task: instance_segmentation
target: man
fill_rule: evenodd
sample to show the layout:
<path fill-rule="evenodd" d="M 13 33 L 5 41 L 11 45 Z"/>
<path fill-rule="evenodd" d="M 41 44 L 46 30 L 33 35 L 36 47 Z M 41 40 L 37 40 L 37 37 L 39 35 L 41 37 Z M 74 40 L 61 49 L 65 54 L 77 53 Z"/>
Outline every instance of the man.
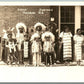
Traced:
<path fill-rule="evenodd" d="M 57 63 L 59 63 L 60 58 L 58 52 L 59 45 L 58 44 L 58 30 L 56 22 L 55 24 L 55 19 L 56 18 L 52 17 L 50 19 L 50 24 L 49 25 L 50 31 L 54 34 L 55 38 L 55 43 L 54 50 L 55 48 L 56 57 L 55 58 Z"/>
<path fill-rule="evenodd" d="M 21 47 L 23 40 L 24 42 L 24 34 L 27 30 L 27 28 L 25 24 L 23 23 L 18 23 L 17 25 L 16 23 L 17 34 L 16 35 L 17 43 L 18 53 L 17 51 L 18 54 L 19 64 L 23 64 L 22 49 Z"/>

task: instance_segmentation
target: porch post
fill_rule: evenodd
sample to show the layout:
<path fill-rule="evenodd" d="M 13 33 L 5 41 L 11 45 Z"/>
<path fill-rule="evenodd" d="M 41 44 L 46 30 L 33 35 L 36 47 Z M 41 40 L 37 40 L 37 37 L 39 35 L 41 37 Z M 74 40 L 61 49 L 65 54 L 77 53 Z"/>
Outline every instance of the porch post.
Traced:
<path fill-rule="evenodd" d="M 59 13 L 58 11 L 59 17 L 59 21 L 58 19 L 59 23 L 59 33 L 60 35 L 61 27 L 61 7 L 59 5 Z"/>
<path fill-rule="evenodd" d="M 81 28 L 81 6 L 75 6 L 75 32 L 76 34 L 76 30 L 79 28 Z"/>

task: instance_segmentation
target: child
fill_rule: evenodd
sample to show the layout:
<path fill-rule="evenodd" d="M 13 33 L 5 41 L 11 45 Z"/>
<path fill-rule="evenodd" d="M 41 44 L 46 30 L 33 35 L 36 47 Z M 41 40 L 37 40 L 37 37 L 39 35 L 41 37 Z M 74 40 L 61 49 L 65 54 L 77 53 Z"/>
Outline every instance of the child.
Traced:
<path fill-rule="evenodd" d="M 42 35 L 43 46 L 43 50 L 45 57 L 45 64 L 46 66 L 49 62 L 49 66 L 50 65 L 54 64 L 54 44 L 55 38 L 53 34 L 54 33 L 52 33 L 49 31 L 48 31 L 47 27 L 46 30 Z"/>
<path fill-rule="evenodd" d="M 38 33 L 36 33 L 32 35 L 31 40 L 32 44 L 32 48 L 33 60 L 33 65 L 35 66 L 39 66 L 41 63 L 41 44 L 40 37 Z"/>
<path fill-rule="evenodd" d="M 7 64 L 7 59 L 8 51 L 7 53 L 8 50 L 6 46 L 7 43 L 9 38 L 8 37 L 9 31 L 10 31 L 12 35 L 12 39 L 15 39 L 15 35 L 12 31 L 14 30 L 14 26 L 13 28 L 8 28 L 7 30 L 3 29 L 3 34 L 4 32 L 2 39 L 2 61 L 6 62 Z"/>
<path fill-rule="evenodd" d="M 17 60 L 18 61 L 15 55 L 16 51 L 16 40 L 12 38 L 12 33 L 13 32 L 9 31 L 7 37 L 8 35 L 8 39 L 6 45 L 6 46 L 8 49 L 7 64 L 12 64 L 15 60 L 16 65 L 17 64 Z"/>
<path fill-rule="evenodd" d="M 32 45 L 31 46 L 33 57 L 33 64 L 34 66 L 38 66 L 41 65 L 41 55 L 42 49 L 41 36 L 41 32 L 42 28 L 41 23 L 39 24 L 38 22 L 36 25 L 35 23 L 35 27 L 34 25 L 36 31 L 31 37 L 30 42 L 31 40 Z"/>

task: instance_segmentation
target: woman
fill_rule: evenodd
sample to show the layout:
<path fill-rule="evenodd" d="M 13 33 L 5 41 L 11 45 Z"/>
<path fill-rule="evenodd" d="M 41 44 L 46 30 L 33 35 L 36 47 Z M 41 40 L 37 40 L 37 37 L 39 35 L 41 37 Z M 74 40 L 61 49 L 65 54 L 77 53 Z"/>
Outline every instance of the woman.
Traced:
<path fill-rule="evenodd" d="M 24 64 L 25 60 L 27 62 L 28 60 L 28 66 L 29 64 L 29 44 L 28 33 L 25 33 L 24 36 L 24 41 L 23 41 L 21 46 L 22 52 L 22 58 Z"/>
<path fill-rule="evenodd" d="M 75 50 L 75 58 L 74 58 L 77 63 L 77 64 L 81 64 L 80 63 L 82 59 L 82 54 L 83 54 L 82 52 L 82 48 L 84 40 L 83 34 L 82 36 L 81 33 L 81 29 L 77 29 L 77 32 L 75 36 L 74 34 L 74 38 Z"/>
<path fill-rule="evenodd" d="M 66 63 L 67 62 L 73 61 L 72 60 L 72 35 L 70 31 L 68 26 L 65 26 L 64 29 L 64 31 L 60 33 L 59 37 L 60 37 L 61 40 L 60 45 L 62 45 L 61 48 L 63 50 L 63 54 L 62 52 L 63 55 L 63 58 L 60 59 L 64 59 L 62 61 Z"/>

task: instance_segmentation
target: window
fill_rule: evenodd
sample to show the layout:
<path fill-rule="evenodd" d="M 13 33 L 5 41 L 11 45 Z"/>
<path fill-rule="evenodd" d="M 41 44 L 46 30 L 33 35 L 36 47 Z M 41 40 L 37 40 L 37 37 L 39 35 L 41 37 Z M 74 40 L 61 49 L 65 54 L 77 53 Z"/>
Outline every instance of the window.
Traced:
<path fill-rule="evenodd" d="M 74 30 L 75 22 L 75 7 L 73 6 L 61 6 L 61 23 L 60 21 L 61 27 L 61 31 L 65 30 L 64 29 L 63 27 L 66 25 L 69 26 L 70 30 L 71 30 L 72 34 L 74 34 Z"/>
<path fill-rule="evenodd" d="M 49 8 L 54 10 L 50 12 L 50 17 L 54 17 L 55 18 L 55 22 L 58 26 L 58 16 L 59 18 L 58 10 L 58 6 L 49 6 L 51 7 Z"/>
<path fill-rule="evenodd" d="M 84 36 L 84 6 L 82 6 L 81 9 L 81 25 L 82 33 Z"/>

